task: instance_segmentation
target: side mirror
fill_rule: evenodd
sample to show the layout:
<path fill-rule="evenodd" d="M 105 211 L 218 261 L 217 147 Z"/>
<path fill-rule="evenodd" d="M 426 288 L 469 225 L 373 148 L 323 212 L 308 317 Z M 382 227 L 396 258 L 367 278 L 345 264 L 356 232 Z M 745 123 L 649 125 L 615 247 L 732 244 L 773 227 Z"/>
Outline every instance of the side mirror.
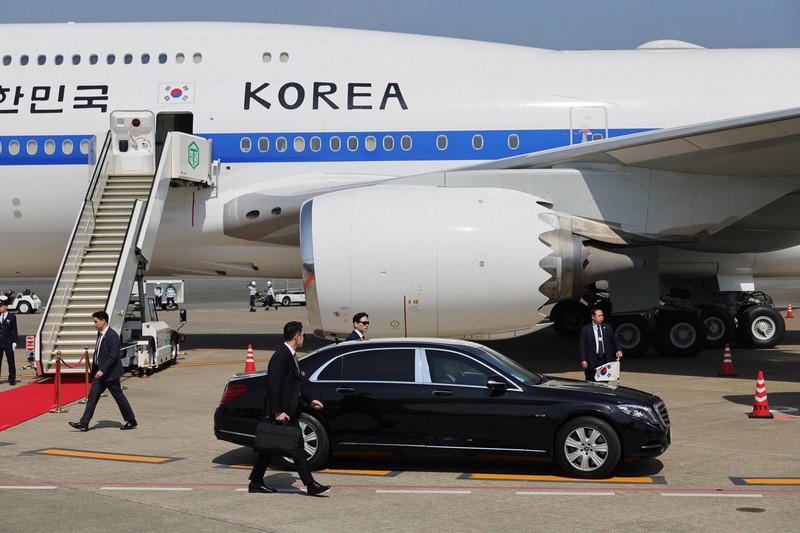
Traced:
<path fill-rule="evenodd" d="M 184 324 L 187 322 L 187 313 L 186 309 L 180 309 L 179 312 L 179 318 L 181 323 Z"/>
<path fill-rule="evenodd" d="M 508 389 L 508 384 L 506 380 L 497 374 L 496 376 L 489 377 L 486 384 L 488 388 L 494 391 L 504 391 Z"/>

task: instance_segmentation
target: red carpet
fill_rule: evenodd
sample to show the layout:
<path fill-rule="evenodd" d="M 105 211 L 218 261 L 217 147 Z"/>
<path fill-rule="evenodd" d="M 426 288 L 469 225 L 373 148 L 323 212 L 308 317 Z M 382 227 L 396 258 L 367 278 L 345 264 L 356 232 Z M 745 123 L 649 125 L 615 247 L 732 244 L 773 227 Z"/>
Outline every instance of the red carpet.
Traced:
<path fill-rule="evenodd" d="M 52 379 L 42 383 L 34 382 L 27 385 L 14 387 L 0 393 L 0 431 L 1 431 L 45 413 L 57 407 L 57 392 L 55 383 Z M 85 380 L 63 380 L 61 386 L 61 407 L 85 396 L 86 390 Z"/>

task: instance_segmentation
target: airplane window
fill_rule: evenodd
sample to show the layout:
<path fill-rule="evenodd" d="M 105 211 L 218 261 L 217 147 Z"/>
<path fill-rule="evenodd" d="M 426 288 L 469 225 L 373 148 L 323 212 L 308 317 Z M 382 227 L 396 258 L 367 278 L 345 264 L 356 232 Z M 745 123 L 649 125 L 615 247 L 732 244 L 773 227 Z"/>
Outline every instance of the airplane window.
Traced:
<path fill-rule="evenodd" d="M 116 60 L 116 58 L 114 54 L 108 54 L 106 60 L 108 65 L 114 64 Z"/>
<path fill-rule="evenodd" d="M 148 64 L 150 61 L 150 55 L 146 53 L 143 53 L 141 57 L 141 63 L 144 64 Z"/>
<path fill-rule="evenodd" d="M 185 59 L 185 55 L 182 53 L 177 53 L 176 56 L 176 62 L 177 64 L 181 64 L 184 63 Z"/>
<path fill-rule="evenodd" d="M 53 155 L 55 152 L 55 143 L 53 140 L 49 139 L 45 142 L 44 149 L 44 150 L 47 155 Z"/>
<path fill-rule="evenodd" d="M 59 54 L 55 56 L 54 61 L 56 65 L 60 65 L 63 64 L 64 57 L 60 54 Z"/>
<path fill-rule="evenodd" d="M 508 147 L 511 149 L 517 149 L 519 146 L 519 139 L 518 135 L 514 134 L 510 134 L 508 138 Z"/>
<path fill-rule="evenodd" d="M 132 64 L 133 60 L 133 55 L 129 53 L 124 55 L 124 59 L 123 59 L 125 64 Z"/>
<path fill-rule="evenodd" d="M 6 66 L 10 65 L 12 61 L 12 57 L 10 55 L 7 55 L 3 56 L 3 65 Z"/>
<path fill-rule="evenodd" d="M 330 147 L 331 151 L 336 152 L 338 152 L 341 148 L 341 141 L 339 137 L 337 136 L 333 136 L 330 140 Z"/>
<path fill-rule="evenodd" d="M 81 56 L 77 54 L 76 54 L 72 56 L 72 64 L 75 65 L 79 65 L 81 61 Z"/>
<path fill-rule="evenodd" d="M 269 149 L 269 139 L 265 137 L 261 137 L 258 142 L 258 147 L 260 152 L 267 152 Z"/>
<path fill-rule="evenodd" d="M 22 55 L 20 58 L 20 64 L 23 65 L 23 66 L 28 64 L 29 60 L 29 56 L 26 55 Z"/>
<path fill-rule="evenodd" d="M 401 137 L 401 147 L 404 151 L 408 151 L 411 149 L 412 145 L 412 139 L 409 135 L 405 135 Z"/>
<path fill-rule="evenodd" d="M 158 60 L 159 64 L 165 64 L 167 61 L 168 57 L 166 53 L 160 53 L 158 57 Z"/>
<path fill-rule="evenodd" d="M 262 54 L 262 62 L 265 63 L 270 63 L 272 59 L 272 54 L 268 52 L 266 52 Z"/>
<path fill-rule="evenodd" d="M 72 154 L 73 150 L 73 144 L 71 140 L 67 139 L 65 139 L 62 143 L 62 153 L 66 155 L 68 155 Z"/>
<path fill-rule="evenodd" d="M 369 151 L 374 151 L 377 145 L 376 137 L 372 136 L 368 136 L 365 140 L 364 144 L 365 148 Z"/>
<path fill-rule="evenodd" d="M 394 140 L 392 136 L 387 135 L 383 139 L 383 147 L 385 151 L 389 151 L 393 150 L 394 146 Z"/>
<path fill-rule="evenodd" d="M 358 141 L 357 137 L 353 136 L 349 136 L 347 142 L 347 147 L 349 151 L 356 151 L 358 148 Z"/>
<path fill-rule="evenodd" d="M 89 57 L 89 61 L 91 65 L 94 65 L 98 63 L 98 56 L 95 54 L 91 54 Z"/>
<path fill-rule="evenodd" d="M 37 58 L 37 64 L 40 65 L 45 65 L 46 61 L 46 56 L 44 55 L 39 55 Z"/>
<path fill-rule="evenodd" d="M 599 133 L 593 133 L 592 136 L 592 141 L 601 140 L 603 139 L 603 134 Z"/>
<path fill-rule="evenodd" d="M 294 150 L 297 152 L 303 152 L 305 149 L 305 138 L 299 136 L 294 138 Z"/>
<path fill-rule="evenodd" d="M 448 142 L 446 135 L 439 135 L 436 140 L 437 148 L 440 150 L 444 150 L 447 148 Z"/>
<path fill-rule="evenodd" d="M 8 147 L 10 155 L 14 156 L 19 154 L 20 148 L 19 141 L 15 140 L 13 140 L 9 143 Z"/>
<path fill-rule="evenodd" d="M 477 134 L 472 137 L 472 145 L 473 149 L 478 150 L 482 150 L 484 141 L 482 135 L 478 134 Z"/>
<path fill-rule="evenodd" d="M 276 140 L 276 150 L 280 152 L 285 152 L 287 148 L 287 142 L 286 138 L 282 137 L 278 137 Z"/>
<path fill-rule="evenodd" d="M 27 153 L 30 155 L 35 155 L 38 151 L 38 145 L 37 141 L 33 140 L 29 140 L 27 144 Z"/>
<path fill-rule="evenodd" d="M 311 138 L 310 143 L 310 147 L 312 151 L 317 152 L 321 150 L 321 148 L 322 142 L 320 137 L 315 136 Z"/>
<path fill-rule="evenodd" d="M 88 139 L 82 139 L 80 143 L 80 152 L 85 155 L 89 153 L 89 146 L 90 144 Z"/>
<path fill-rule="evenodd" d="M 242 152 L 246 153 L 250 152 L 251 148 L 251 142 L 250 138 L 246 137 L 243 137 L 240 141 L 240 148 Z"/>
<path fill-rule="evenodd" d="M 289 54 L 285 52 L 284 52 L 280 54 L 280 62 L 283 63 L 287 63 L 289 60 Z"/>
<path fill-rule="evenodd" d="M 0 142 L 0 154 L 2 154 L 2 142 Z"/>
<path fill-rule="evenodd" d="M 193 61 L 196 65 L 197 64 L 201 63 L 202 59 L 202 54 L 200 53 L 195 53 L 193 56 Z"/>

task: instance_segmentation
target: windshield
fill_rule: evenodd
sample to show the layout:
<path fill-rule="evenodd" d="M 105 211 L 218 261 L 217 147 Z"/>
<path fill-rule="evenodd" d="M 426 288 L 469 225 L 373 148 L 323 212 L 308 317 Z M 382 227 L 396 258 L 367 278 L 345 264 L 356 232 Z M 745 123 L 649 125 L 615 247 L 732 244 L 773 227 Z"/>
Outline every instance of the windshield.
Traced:
<path fill-rule="evenodd" d="M 483 346 L 487 353 L 495 359 L 494 364 L 499 368 L 508 374 L 516 380 L 526 385 L 536 385 L 545 381 L 545 377 L 540 374 L 531 371 L 523 367 L 516 362 L 504 355 L 490 348 Z"/>

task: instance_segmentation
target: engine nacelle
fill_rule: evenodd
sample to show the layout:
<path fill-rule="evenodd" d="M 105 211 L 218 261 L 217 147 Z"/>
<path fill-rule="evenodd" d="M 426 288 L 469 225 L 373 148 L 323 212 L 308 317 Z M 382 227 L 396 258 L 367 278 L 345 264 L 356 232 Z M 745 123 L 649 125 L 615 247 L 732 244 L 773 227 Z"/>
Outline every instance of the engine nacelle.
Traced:
<path fill-rule="evenodd" d="M 407 185 L 380 185 L 320 195 L 302 205 L 300 224 L 301 249 L 308 310 L 314 334 L 330 338 L 346 336 L 352 329 L 352 315 L 363 310 L 371 316 L 368 337 L 425 336 L 482 339 L 501 339 L 527 334 L 543 318 L 538 309 L 550 300 L 573 296 L 555 289 L 550 275 L 560 276 L 563 269 L 553 269 L 553 252 L 568 255 L 571 271 L 589 263 L 590 250 L 584 249 L 580 238 L 564 231 L 563 223 L 554 231 L 555 218 L 539 198 L 519 191 L 491 188 L 449 188 Z M 576 279 L 586 282 L 584 271 L 578 271 Z"/>

